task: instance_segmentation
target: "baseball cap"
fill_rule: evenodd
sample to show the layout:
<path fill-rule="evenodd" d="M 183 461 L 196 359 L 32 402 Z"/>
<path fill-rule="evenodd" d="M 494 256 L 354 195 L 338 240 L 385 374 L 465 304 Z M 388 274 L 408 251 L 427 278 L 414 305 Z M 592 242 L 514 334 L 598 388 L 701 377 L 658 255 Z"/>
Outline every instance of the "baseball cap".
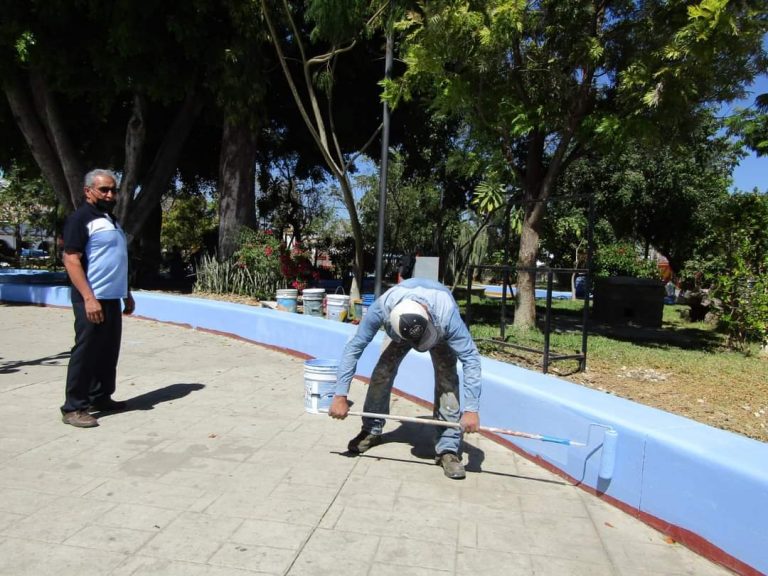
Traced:
<path fill-rule="evenodd" d="M 395 306 L 390 314 L 389 320 L 392 327 L 397 335 L 404 340 L 409 342 L 417 351 L 424 352 L 435 346 L 438 340 L 438 333 L 425 309 L 416 301 L 409 299 L 405 299 Z"/>

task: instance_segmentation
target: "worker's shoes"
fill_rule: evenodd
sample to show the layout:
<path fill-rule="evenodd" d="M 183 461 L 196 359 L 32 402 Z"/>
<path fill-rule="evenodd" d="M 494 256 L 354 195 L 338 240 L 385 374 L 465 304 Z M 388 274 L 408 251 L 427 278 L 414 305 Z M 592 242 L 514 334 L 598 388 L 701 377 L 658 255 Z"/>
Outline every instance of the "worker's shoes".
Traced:
<path fill-rule="evenodd" d="M 443 467 L 445 476 L 452 479 L 464 479 L 466 476 L 465 469 L 458 455 L 451 453 L 442 453 L 436 459 L 436 463 Z"/>
<path fill-rule="evenodd" d="M 377 435 L 365 430 L 361 430 L 361 432 L 348 443 L 348 451 L 355 454 L 361 454 L 378 445 L 383 441 L 381 435 Z"/>
<path fill-rule="evenodd" d="M 76 427 L 85 428 L 95 427 L 99 425 L 97 419 L 89 414 L 86 410 L 78 410 L 69 412 L 63 413 L 62 420 L 65 423 Z"/>

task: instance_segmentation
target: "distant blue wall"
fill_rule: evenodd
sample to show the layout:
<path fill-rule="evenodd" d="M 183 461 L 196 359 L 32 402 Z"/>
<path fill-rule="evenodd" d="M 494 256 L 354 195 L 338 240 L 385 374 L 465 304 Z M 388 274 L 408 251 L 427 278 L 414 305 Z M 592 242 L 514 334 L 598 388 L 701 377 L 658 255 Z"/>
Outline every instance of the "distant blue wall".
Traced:
<path fill-rule="evenodd" d="M 735 558 L 739 572 L 768 572 L 768 445 L 754 440 L 552 377 L 483 357 L 483 388 L 480 413 L 483 425 L 557 436 L 587 443 L 586 447 L 571 447 L 511 437 L 504 437 L 524 452 L 615 501 L 620 506 L 659 526 L 666 523 L 703 541 L 686 543 L 716 560 L 726 563 Z M 355 326 L 325 319 L 203 299 L 135 292 L 137 316 L 231 334 L 259 343 L 288 349 L 319 358 L 338 358 L 347 340 L 354 334 Z M 405 359 L 395 385 L 400 390 L 431 403 L 433 388 L 433 373 L 428 354 L 411 353 Z M 69 293 L 66 287 L 0 282 L 0 300 L 69 307 Z M 598 478 L 604 429 L 594 424 L 610 427 L 618 432 L 614 474 L 608 482 Z M 358 364 L 358 374 L 369 378 L 383 340 L 380 334 L 368 348 Z"/>

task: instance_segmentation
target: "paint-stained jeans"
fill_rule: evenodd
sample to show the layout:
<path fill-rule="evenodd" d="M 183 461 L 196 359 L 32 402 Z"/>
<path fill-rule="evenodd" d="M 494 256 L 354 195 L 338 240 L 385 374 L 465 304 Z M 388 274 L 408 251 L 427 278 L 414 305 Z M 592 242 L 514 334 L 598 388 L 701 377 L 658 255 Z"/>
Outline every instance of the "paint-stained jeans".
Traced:
<path fill-rule="evenodd" d="M 434 407 L 433 418 L 450 422 L 460 422 L 459 379 L 456 368 L 457 358 L 446 342 L 441 340 L 430 352 L 435 374 Z M 407 353 L 412 349 L 407 343 L 386 339 L 380 358 L 371 376 L 364 405 L 364 412 L 389 414 L 391 390 L 400 364 Z M 459 453 L 461 441 L 461 429 L 446 427 L 436 427 L 437 438 L 435 450 L 438 455 L 446 452 Z M 375 434 L 382 434 L 385 419 L 363 418 L 363 429 Z"/>

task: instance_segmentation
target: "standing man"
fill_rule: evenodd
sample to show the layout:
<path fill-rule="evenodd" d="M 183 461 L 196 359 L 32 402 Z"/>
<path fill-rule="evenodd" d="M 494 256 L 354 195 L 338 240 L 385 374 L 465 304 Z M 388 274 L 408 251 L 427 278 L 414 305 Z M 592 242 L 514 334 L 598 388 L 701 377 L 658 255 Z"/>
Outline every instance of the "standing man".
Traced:
<path fill-rule="evenodd" d="M 75 343 L 72 349 L 67 374 L 65 403 L 61 408 L 64 423 L 83 428 L 98 426 L 98 421 L 88 411 L 118 411 L 124 409 L 127 403 L 112 400 L 116 384 L 116 369 L 120 350 L 122 329 L 122 313 L 132 314 L 135 304 L 128 287 L 128 258 L 126 237 L 112 214 L 116 203 L 117 177 L 110 170 L 96 169 L 85 175 L 84 190 L 85 202 L 67 219 L 64 230 L 63 262 L 71 283 L 71 298 L 75 321 Z"/>
<path fill-rule="evenodd" d="M 434 418 L 449 422 L 461 422 L 461 430 L 452 427 L 438 428 L 436 447 L 436 463 L 442 466 L 446 476 L 453 479 L 465 479 L 465 471 L 460 455 L 462 432 L 476 432 L 479 427 L 479 401 L 481 390 L 481 369 L 480 356 L 450 291 L 440 283 L 424 279 L 408 279 L 386 291 L 369 309 L 361 322 L 355 335 L 346 345 L 339 368 L 336 388 L 329 412 L 332 418 L 345 419 L 349 411 L 347 396 L 358 360 L 381 326 L 385 329 L 387 336 L 381 356 L 372 374 L 364 405 L 364 412 L 388 414 L 391 390 L 401 361 L 411 349 L 430 353 L 435 373 Z M 360 454 L 381 443 L 381 436 L 385 419 L 363 418 L 362 431 L 347 445 L 350 452 Z M 456 367 L 457 357 L 462 363 L 464 379 L 463 408 L 459 400 L 459 379 Z"/>

